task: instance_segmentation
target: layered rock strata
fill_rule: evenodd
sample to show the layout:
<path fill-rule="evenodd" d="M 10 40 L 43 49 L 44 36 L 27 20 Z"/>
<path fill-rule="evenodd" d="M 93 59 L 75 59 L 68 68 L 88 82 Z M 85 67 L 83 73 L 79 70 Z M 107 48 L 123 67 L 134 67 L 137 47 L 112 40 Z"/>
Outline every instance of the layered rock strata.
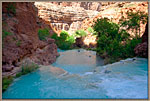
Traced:
<path fill-rule="evenodd" d="M 49 21 L 52 26 L 57 33 L 61 32 L 59 31 L 61 30 L 65 30 L 69 32 L 70 33 L 72 33 L 77 30 L 81 28 L 81 23 L 84 19 L 93 17 L 97 15 L 99 13 L 100 9 L 101 3 L 97 2 L 65 2 L 35 2 L 35 6 L 37 7 L 39 11 L 38 15 L 43 19 L 46 21 Z"/>

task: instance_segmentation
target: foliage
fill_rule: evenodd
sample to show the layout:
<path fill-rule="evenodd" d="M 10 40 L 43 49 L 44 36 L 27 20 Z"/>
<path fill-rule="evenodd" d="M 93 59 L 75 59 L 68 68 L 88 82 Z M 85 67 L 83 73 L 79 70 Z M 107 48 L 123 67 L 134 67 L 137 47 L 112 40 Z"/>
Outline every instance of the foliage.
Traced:
<path fill-rule="evenodd" d="M 8 31 L 4 30 L 2 32 L 2 40 L 4 40 L 7 36 L 14 35 L 10 32 L 6 32 Z"/>
<path fill-rule="evenodd" d="M 97 34 L 96 33 L 93 29 L 94 28 L 90 27 L 86 30 L 89 30 L 87 31 L 93 34 Z"/>
<path fill-rule="evenodd" d="M 75 33 L 76 37 L 83 37 L 87 36 L 87 33 L 83 30 L 77 30 Z"/>
<path fill-rule="evenodd" d="M 73 35 L 70 36 L 68 33 L 69 32 L 63 31 L 60 33 L 60 37 L 59 35 L 58 37 L 56 33 L 53 34 L 51 38 L 55 39 L 55 41 L 58 47 L 63 50 L 71 49 L 71 48 L 73 44 L 74 42 L 75 44 L 75 39 Z"/>
<path fill-rule="evenodd" d="M 19 47 L 21 44 L 21 40 L 18 40 L 16 43 L 17 46 Z"/>
<path fill-rule="evenodd" d="M 16 77 L 21 77 L 19 76 L 24 75 L 30 73 L 40 67 L 36 64 L 34 63 L 26 63 L 24 64 L 23 64 L 21 68 L 22 68 L 21 72 L 17 74 L 16 73 Z"/>
<path fill-rule="evenodd" d="M 8 15 L 10 15 L 10 13 L 15 14 L 16 14 L 16 12 L 15 3 L 9 3 L 7 9 Z"/>
<path fill-rule="evenodd" d="M 30 63 L 26 63 L 22 65 L 22 69 L 20 73 L 16 74 L 15 78 L 16 76 L 16 78 L 26 74 L 30 73 L 40 67 L 36 64 L 32 63 L 28 64 Z M 2 78 L 2 90 L 3 92 L 6 91 L 6 90 L 12 82 L 13 82 L 14 78 L 13 76 L 10 76 Z"/>
<path fill-rule="evenodd" d="M 140 43 L 142 42 L 141 38 L 136 39 L 138 38 L 136 38 L 131 39 L 133 40 L 128 40 L 126 44 L 123 48 L 124 50 L 123 51 L 124 57 L 122 58 L 130 57 L 134 57 L 135 56 L 134 51 L 135 46 L 136 46 Z"/>
<path fill-rule="evenodd" d="M 145 13 L 140 11 L 134 12 L 129 10 L 128 12 L 127 10 L 127 19 L 123 17 L 125 16 L 122 16 L 122 19 L 120 21 L 121 26 L 126 27 L 127 27 L 127 30 L 131 29 L 136 31 L 136 37 L 140 38 L 140 25 L 141 23 L 145 24 L 147 22 L 148 18 L 148 14 Z"/>
<path fill-rule="evenodd" d="M 40 40 L 46 40 L 47 37 L 50 37 L 50 34 L 48 29 L 46 28 L 44 29 L 39 29 L 38 32 L 38 36 Z"/>
<path fill-rule="evenodd" d="M 135 46 L 142 41 L 141 40 L 136 38 L 130 39 L 130 35 L 123 29 L 122 28 L 121 30 L 119 25 L 112 22 L 110 22 L 110 20 L 106 18 L 101 18 L 103 19 L 98 19 L 95 23 L 93 27 L 94 29 L 97 33 L 98 40 L 97 41 L 97 50 L 96 48 L 97 54 L 98 54 L 103 57 L 104 57 L 106 62 L 111 63 L 119 60 L 122 59 L 129 57 L 131 57 L 135 56 L 134 51 Z"/>
<path fill-rule="evenodd" d="M 2 91 L 4 92 L 9 86 L 13 81 L 13 77 L 11 76 L 6 77 L 2 78 Z"/>

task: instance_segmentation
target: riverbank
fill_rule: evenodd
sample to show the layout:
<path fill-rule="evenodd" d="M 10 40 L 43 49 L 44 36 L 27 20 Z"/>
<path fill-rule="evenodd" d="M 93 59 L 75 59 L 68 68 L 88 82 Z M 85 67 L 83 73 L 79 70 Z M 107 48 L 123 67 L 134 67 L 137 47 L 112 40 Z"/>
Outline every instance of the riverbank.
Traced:
<path fill-rule="evenodd" d="M 3 97 L 4 99 L 11 98 L 32 98 L 36 99 L 41 98 L 55 99 L 66 98 L 84 98 L 89 99 L 93 98 L 100 99 L 105 98 L 103 99 L 112 98 L 147 98 L 147 85 L 148 61 L 147 59 L 139 58 L 131 58 L 117 62 L 112 64 L 104 65 L 102 63 L 100 67 L 96 62 L 95 57 L 96 59 L 96 52 L 84 50 L 85 49 L 81 49 L 79 50 L 75 50 L 61 51 L 60 49 L 60 57 L 58 57 L 55 63 L 54 63 L 50 66 L 43 66 L 35 71 L 29 74 L 20 77 L 14 80 L 14 81 L 10 86 L 7 91 L 3 93 Z M 87 60 L 83 60 L 85 56 Z M 75 58 L 72 58 L 74 54 Z M 69 63 L 67 62 L 70 61 Z M 23 90 L 24 92 L 21 91 Z"/>

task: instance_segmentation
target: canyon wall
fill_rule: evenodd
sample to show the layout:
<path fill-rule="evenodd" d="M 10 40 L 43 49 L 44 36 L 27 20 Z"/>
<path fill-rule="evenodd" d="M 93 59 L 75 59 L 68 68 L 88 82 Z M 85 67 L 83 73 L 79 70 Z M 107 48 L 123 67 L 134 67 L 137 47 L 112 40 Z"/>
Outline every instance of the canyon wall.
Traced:
<path fill-rule="evenodd" d="M 55 43 L 55 40 L 49 38 L 47 41 L 40 41 L 38 37 L 38 29 L 43 28 L 50 28 L 50 26 L 45 23 L 43 19 L 38 18 L 38 14 L 37 9 L 34 5 L 34 3 L 25 3 L 27 2 L 21 3 L 7 3 L 3 2 L 2 7 L 2 26 L 3 36 L 2 41 L 3 39 L 2 52 L 2 64 L 3 76 L 8 75 L 12 75 L 17 73 L 20 69 L 21 62 L 26 59 L 34 62 L 38 64 L 47 65 L 51 64 L 51 63 L 55 62 L 56 58 L 59 54 L 57 52 L 57 47 Z"/>
<path fill-rule="evenodd" d="M 70 33 L 72 33 L 77 30 L 81 28 L 82 21 L 87 18 L 91 18 L 95 16 L 99 13 L 101 5 L 101 3 L 97 2 L 35 2 L 35 5 L 38 9 L 38 15 L 43 19 L 50 22 L 50 24 L 56 33 L 58 33 L 62 30 L 65 30 L 69 32 Z"/>
<path fill-rule="evenodd" d="M 38 9 L 38 14 L 40 17 L 41 18 L 46 21 L 50 23 L 49 24 L 54 31 L 55 33 L 60 34 L 61 30 L 65 30 L 69 32 L 69 34 L 73 34 L 76 30 L 83 29 L 87 32 L 88 36 L 83 40 L 84 45 L 87 46 L 93 45 L 96 46 L 96 37 L 87 31 L 88 28 L 91 27 L 98 18 L 102 18 L 106 17 L 112 20 L 113 22 L 118 24 L 122 16 L 127 17 L 126 13 L 127 13 L 128 10 L 131 10 L 136 12 L 139 11 L 143 11 L 147 13 L 148 13 L 148 3 L 146 2 L 35 2 L 35 5 Z M 141 24 L 141 30 L 140 28 L 141 33 L 141 37 L 142 36 L 145 30 L 145 28 L 146 24 Z M 134 36 L 135 34 L 136 33 L 131 30 L 128 31 L 130 35 Z"/>
<path fill-rule="evenodd" d="M 130 10 L 134 12 L 141 11 L 146 12 L 144 13 L 148 13 L 148 2 L 116 2 L 114 3 L 110 3 L 112 4 L 106 3 L 107 4 L 102 4 L 101 8 L 101 12 L 99 14 L 92 18 L 88 18 L 83 21 L 81 26 L 81 30 L 82 29 L 86 30 L 95 23 L 93 22 L 97 20 L 97 19 L 106 17 L 112 21 L 113 22 L 118 24 L 120 19 L 121 19 L 123 15 L 124 18 L 127 18 L 127 14 L 126 14 L 128 10 Z M 146 24 L 142 24 L 141 22 L 141 24 L 140 27 L 141 25 L 140 32 L 142 33 L 141 36 L 144 34 Z M 136 33 L 131 30 L 128 31 L 130 35 L 134 36 L 135 34 Z"/>

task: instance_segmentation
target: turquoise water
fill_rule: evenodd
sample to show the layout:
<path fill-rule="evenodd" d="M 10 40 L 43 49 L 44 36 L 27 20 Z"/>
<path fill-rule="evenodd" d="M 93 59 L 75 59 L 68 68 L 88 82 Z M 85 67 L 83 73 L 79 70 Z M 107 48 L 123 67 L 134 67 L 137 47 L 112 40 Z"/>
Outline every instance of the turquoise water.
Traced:
<path fill-rule="evenodd" d="M 88 99 L 94 99 L 92 98 L 99 99 L 121 99 L 147 99 L 148 97 L 148 60 L 143 58 L 133 58 L 136 60 L 130 59 L 122 60 L 122 61 L 107 65 L 103 66 L 103 61 L 101 58 L 97 57 L 95 52 L 91 51 L 87 51 L 82 49 L 78 50 L 60 51 L 60 57 L 58 57 L 56 62 L 50 66 L 43 66 L 39 69 L 32 73 L 28 74 L 16 79 L 8 89 L 8 90 L 3 93 L 3 98 L 6 99 L 41 99 L 63 99 L 63 98 L 67 99 L 71 98 L 76 99 L 83 99 L 81 98 Z M 50 68 L 56 68 L 54 67 L 58 67 L 66 71 L 68 73 L 58 75 L 54 75 Z"/>

